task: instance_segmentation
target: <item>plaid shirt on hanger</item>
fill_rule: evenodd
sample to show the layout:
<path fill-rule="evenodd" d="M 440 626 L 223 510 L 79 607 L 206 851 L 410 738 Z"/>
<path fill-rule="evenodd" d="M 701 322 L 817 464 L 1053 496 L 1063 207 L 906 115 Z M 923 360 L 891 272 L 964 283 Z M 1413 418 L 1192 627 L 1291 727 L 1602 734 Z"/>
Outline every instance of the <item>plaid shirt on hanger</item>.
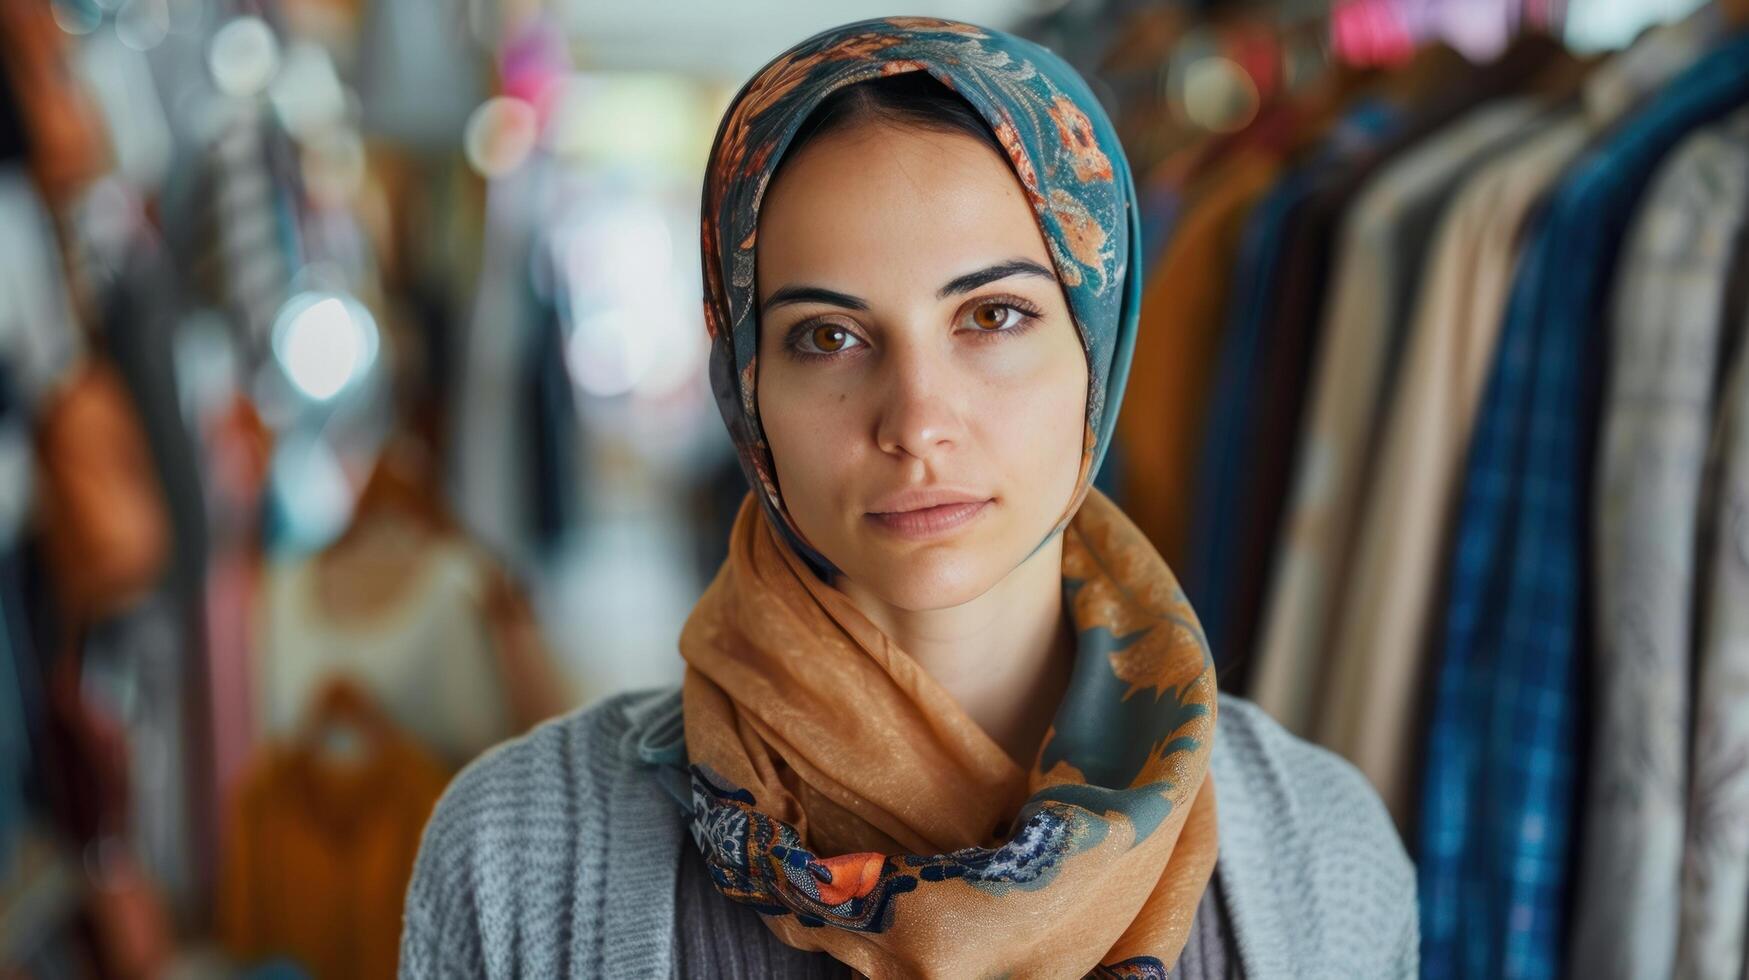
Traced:
<path fill-rule="evenodd" d="M 1584 705 L 1577 656 L 1588 647 L 1587 570 L 1592 451 L 1602 350 L 1602 302 L 1628 217 L 1658 163 L 1684 135 L 1749 100 L 1749 36 L 1724 44 L 1678 77 L 1648 106 L 1580 161 L 1535 224 L 1512 297 L 1468 460 L 1449 582 L 1449 600 L 1437 673 L 1421 824 L 1422 977 L 1555 977 L 1560 975 Z"/>

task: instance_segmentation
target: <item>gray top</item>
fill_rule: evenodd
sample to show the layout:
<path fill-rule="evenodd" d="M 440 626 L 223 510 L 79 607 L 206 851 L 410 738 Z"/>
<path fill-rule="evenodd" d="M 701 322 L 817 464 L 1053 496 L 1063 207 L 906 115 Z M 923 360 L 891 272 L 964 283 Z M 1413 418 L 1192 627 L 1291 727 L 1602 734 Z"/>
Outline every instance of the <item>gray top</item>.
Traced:
<path fill-rule="evenodd" d="M 400 977 L 667 977 L 684 968 L 675 941 L 682 847 L 691 847 L 679 808 L 654 773 L 681 745 L 679 688 L 627 693 L 546 723 L 471 763 L 447 788 L 427 827 L 405 907 Z M 1340 758 L 1292 737 L 1249 702 L 1222 695 L 1211 765 L 1217 791 L 1220 847 L 1213 898 L 1230 922 L 1231 967 L 1247 978 L 1412 978 L 1417 975 L 1418 927 L 1413 868 L 1380 801 L 1356 770 Z M 1200 907 L 1195 933 L 1210 925 Z"/>

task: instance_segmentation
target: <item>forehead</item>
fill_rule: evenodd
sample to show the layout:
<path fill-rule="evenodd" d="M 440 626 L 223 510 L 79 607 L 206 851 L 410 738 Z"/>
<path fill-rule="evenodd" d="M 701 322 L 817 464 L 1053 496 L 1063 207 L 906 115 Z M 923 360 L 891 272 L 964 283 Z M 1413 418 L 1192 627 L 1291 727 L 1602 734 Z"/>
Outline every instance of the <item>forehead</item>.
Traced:
<path fill-rule="evenodd" d="M 875 290 L 884 286 L 933 291 L 948 278 L 996 260 L 1025 257 L 1050 267 L 1050 256 L 1032 210 L 1011 167 L 994 148 L 965 134 L 871 122 L 820 137 L 787 160 L 762 199 L 756 242 L 756 269 L 760 296 L 794 282 Z"/>

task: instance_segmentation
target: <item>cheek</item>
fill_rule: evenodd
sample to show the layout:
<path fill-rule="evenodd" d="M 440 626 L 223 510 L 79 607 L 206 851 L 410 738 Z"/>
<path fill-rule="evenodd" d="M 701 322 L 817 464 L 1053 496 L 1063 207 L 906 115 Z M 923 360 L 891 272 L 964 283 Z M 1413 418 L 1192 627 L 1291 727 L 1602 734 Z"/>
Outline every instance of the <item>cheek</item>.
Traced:
<path fill-rule="evenodd" d="M 1025 490 L 1041 509 L 1060 508 L 1079 471 L 1084 443 L 1087 384 L 1085 357 L 1076 340 L 1066 344 L 1052 344 L 1049 350 L 1035 351 L 1013 370 L 992 370 L 985 379 L 976 409 L 984 434 L 984 442 L 996 452 L 1014 490 Z"/>
<path fill-rule="evenodd" d="M 791 371 L 781 367 L 760 373 L 758 400 L 761 420 L 786 506 L 799 522 L 805 510 L 826 508 L 837 495 L 834 488 L 843 486 L 845 471 L 852 466 L 855 442 L 852 436 L 858 427 L 852 416 L 854 406 L 841 387 L 822 383 L 824 372 Z"/>
<path fill-rule="evenodd" d="M 979 419 L 984 441 L 996 451 L 1013 490 L 1023 490 L 1043 508 L 1062 507 L 1066 500 L 1056 499 L 1057 492 L 1069 493 L 1081 468 L 1081 453 L 1086 435 L 1086 400 L 1088 396 L 1088 365 L 1073 326 L 1055 324 L 1045 343 L 1024 343 L 994 355 L 981 368 L 981 382 L 974 386 L 979 401 L 971 406 Z"/>

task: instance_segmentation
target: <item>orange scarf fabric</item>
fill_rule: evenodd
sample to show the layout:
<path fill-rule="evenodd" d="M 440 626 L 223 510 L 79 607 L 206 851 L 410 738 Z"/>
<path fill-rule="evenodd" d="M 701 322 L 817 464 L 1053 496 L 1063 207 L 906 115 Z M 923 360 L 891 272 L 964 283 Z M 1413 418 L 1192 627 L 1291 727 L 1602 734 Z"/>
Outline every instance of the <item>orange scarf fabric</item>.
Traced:
<path fill-rule="evenodd" d="M 1217 712 L 1215 671 L 1203 634 L 1175 579 L 1153 547 L 1117 507 L 1094 489 L 1064 532 L 1063 583 L 1078 646 L 1070 686 L 1031 770 L 1020 768 L 928 674 L 790 549 L 749 496 L 731 534 L 729 558 L 687 622 L 682 636 L 684 725 L 693 797 L 691 828 L 722 892 L 763 912 L 768 926 L 792 948 L 822 950 L 870 977 L 1163 977 L 1182 949 L 1217 853 L 1214 791 L 1208 768 Z"/>

